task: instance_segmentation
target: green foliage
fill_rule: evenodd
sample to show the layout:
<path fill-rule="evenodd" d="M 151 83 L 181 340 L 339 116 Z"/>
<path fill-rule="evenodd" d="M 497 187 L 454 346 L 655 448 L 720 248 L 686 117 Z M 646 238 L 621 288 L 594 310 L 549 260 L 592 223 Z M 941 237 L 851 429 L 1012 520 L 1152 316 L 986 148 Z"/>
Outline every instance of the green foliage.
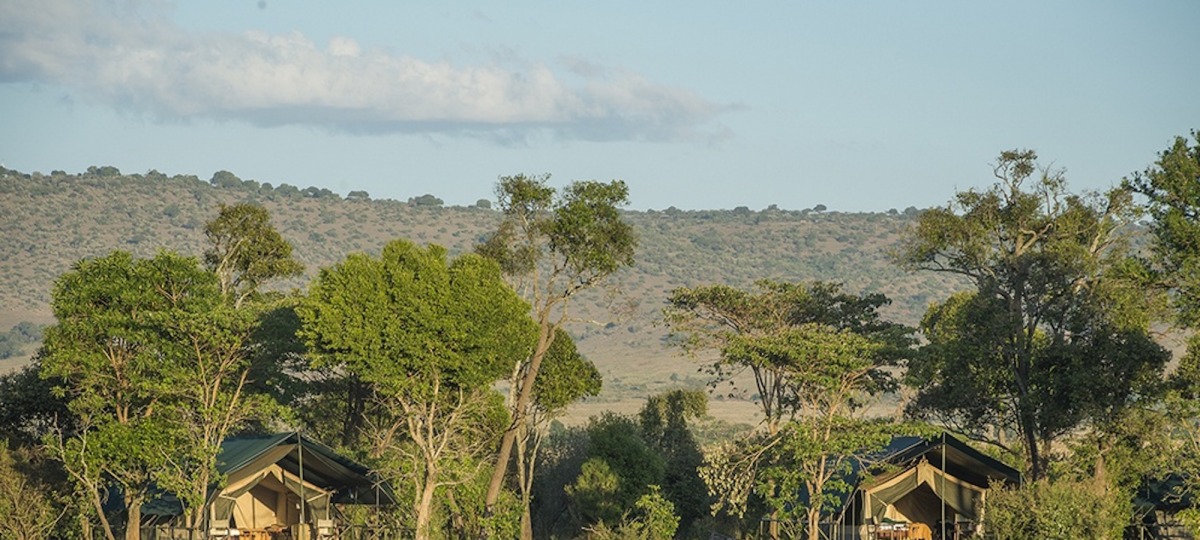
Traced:
<path fill-rule="evenodd" d="M 703 464 L 704 456 L 689 424 L 707 415 L 707 394 L 701 390 L 674 390 L 649 397 L 639 414 L 639 420 L 642 436 L 653 449 L 663 456 L 665 468 L 661 486 L 661 496 L 655 491 L 656 496 L 665 498 L 672 504 L 672 518 L 676 513 L 675 522 L 684 530 L 689 530 L 696 521 L 707 515 L 711 503 L 706 486 L 697 471 Z"/>
<path fill-rule="evenodd" d="M 602 378 L 594 364 L 578 352 L 574 341 L 565 330 L 558 329 L 538 373 L 534 390 L 533 402 L 537 408 L 546 413 L 559 412 L 568 405 L 582 398 L 599 394 L 602 384 Z"/>
<path fill-rule="evenodd" d="M 264 207 L 250 204 L 240 204 L 229 206 L 222 204 L 217 217 L 205 224 L 205 232 L 209 245 L 204 254 L 205 263 L 220 279 L 221 292 L 232 299 L 235 306 L 240 306 L 243 300 L 256 293 L 261 285 L 269 280 L 299 275 L 304 267 L 292 257 L 292 247 L 276 230 L 270 223 L 270 215 Z"/>
<path fill-rule="evenodd" d="M 34 446 L 54 429 L 63 429 L 73 431 L 71 414 L 67 408 L 67 400 L 53 389 L 61 385 L 63 381 L 46 379 L 40 376 L 41 368 L 40 361 L 36 361 L 16 371 L 0 376 L 0 431 L 14 444 L 20 446 Z"/>
<path fill-rule="evenodd" d="M 1200 132 L 1192 131 L 1193 146 L 1185 137 L 1176 137 L 1171 147 L 1160 153 L 1157 163 L 1127 182 L 1130 187 L 1148 199 L 1148 208 L 1153 221 L 1150 228 L 1154 238 L 1153 255 L 1162 284 L 1169 288 L 1180 322 L 1185 325 L 1194 326 L 1200 321 Z"/>
<path fill-rule="evenodd" d="M 1128 190 L 1117 189 L 1101 196 L 1080 196 L 1068 192 L 1060 172 L 1039 171 L 1034 151 L 1016 150 L 1002 153 L 994 171 L 1000 182 L 989 190 L 958 192 L 953 205 L 923 211 L 907 238 L 897 260 L 907 268 L 949 273 L 969 278 L 975 286 L 975 294 L 955 297 L 931 308 L 922 327 L 931 343 L 911 364 L 909 383 L 921 389 L 914 408 L 980 437 L 996 428 L 1017 432 L 1033 478 L 1043 475 L 1053 442 L 1086 421 L 1113 418 L 1132 400 L 1145 396 L 1164 365 L 1167 353 L 1152 342 L 1147 332 L 1153 301 L 1141 292 L 1140 279 L 1130 278 L 1126 261 L 1127 246 L 1119 233 L 1135 216 Z"/>
<path fill-rule="evenodd" d="M 581 525 L 594 524 L 601 521 L 614 523 L 653 485 L 660 485 L 665 475 L 665 463 L 663 457 L 643 439 L 638 426 L 629 418 L 608 413 L 590 421 L 587 430 L 589 440 L 588 457 L 576 482 L 566 488 L 573 514 Z"/>
<path fill-rule="evenodd" d="M 438 246 L 420 247 L 399 239 L 385 246 L 379 259 L 356 253 L 332 268 L 322 269 L 305 302 L 296 309 L 304 326 L 299 334 L 318 355 L 318 365 L 343 365 L 373 385 L 387 391 L 433 391 L 428 385 L 436 377 L 455 388 L 477 388 L 506 377 L 517 360 L 526 356 L 533 341 L 534 328 L 528 316 L 528 306 L 506 287 L 494 262 L 468 254 L 448 262 L 446 250 Z"/>
<path fill-rule="evenodd" d="M 611 521 L 621 515 L 623 508 L 617 501 L 618 494 L 621 484 L 621 479 L 612 469 L 608 462 L 602 459 L 593 457 L 583 463 L 579 475 L 573 483 L 565 488 L 565 492 L 570 499 L 575 519 L 583 523 L 595 523 L 607 520 Z"/>
<path fill-rule="evenodd" d="M 29 448 L 10 449 L 5 440 L 0 438 L 0 540 L 39 540 L 54 537 L 54 533 L 65 513 L 51 496 L 52 488 L 39 472 L 50 468 L 43 463 L 39 463 L 35 452 Z"/>
<path fill-rule="evenodd" d="M 673 503 L 660 493 L 658 486 L 650 486 L 650 491 L 637 500 L 633 509 L 625 514 L 619 524 L 614 528 L 603 522 L 591 527 L 585 538 L 592 540 L 666 540 L 674 538 L 679 526 L 680 519 L 675 515 Z"/>
<path fill-rule="evenodd" d="M 1023 540 L 1033 538 L 1052 540 L 1071 540 L 1082 538 L 1105 540 L 1120 540 L 1130 520 L 1130 499 L 1126 493 L 1090 482 L 1066 480 L 1052 481 L 1042 480 L 1028 483 L 1016 488 L 993 486 L 988 495 L 988 502 L 982 525 L 988 537 L 998 540 Z"/>

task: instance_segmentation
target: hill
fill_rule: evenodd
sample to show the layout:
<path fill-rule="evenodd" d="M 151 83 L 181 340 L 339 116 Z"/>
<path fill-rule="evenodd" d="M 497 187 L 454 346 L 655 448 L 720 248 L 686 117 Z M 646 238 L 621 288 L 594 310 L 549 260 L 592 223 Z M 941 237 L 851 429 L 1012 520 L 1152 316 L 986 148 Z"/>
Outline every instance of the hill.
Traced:
<path fill-rule="evenodd" d="M 321 267 L 338 262 L 351 252 L 377 253 L 386 242 L 397 237 L 446 246 L 454 254 L 468 251 L 499 222 L 498 213 L 483 206 L 445 207 L 431 194 L 406 201 L 372 200 L 362 191 L 345 198 L 323 189 L 263 184 L 222 171 L 206 182 L 194 176 L 168 176 L 155 172 L 126 175 L 111 167 L 93 167 L 78 176 L 57 171 L 47 175 L 0 169 L 0 333 L 20 322 L 52 323 L 49 304 L 53 281 L 79 259 L 100 256 L 117 249 L 148 257 L 162 248 L 199 256 L 204 246 L 203 223 L 215 215 L 218 204 L 250 201 L 263 205 L 307 269 L 305 278 L 282 284 L 286 288 L 300 288 Z M 657 320 L 665 298 L 676 287 L 715 283 L 747 286 L 759 279 L 840 281 L 851 292 L 883 292 L 895 301 L 886 312 L 894 320 L 914 325 L 930 301 L 941 299 L 962 285 L 943 276 L 904 273 L 890 263 L 887 256 L 916 212 L 858 213 L 783 209 L 769 209 L 629 211 L 624 215 L 638 232 L 640 243 L 635 267 L 616 276 L 611 290 L 593 292 L 574 304 L 585 321 L 570 327 L 582 351 L 593 359 L 606 378 L 602 396 L 576 410 L 574 417 L 603 408 L 626 410 L 637 407 L 644 396 L 668 387 L 704 385 L 695 360 L 682 358 Z M 741 419 L 754 408 L 736 399 L 713 407 L 718 414 Z M 24 353 L 0 362 L 0 372 L 27 362 L 32 345 Z M 628 305 L 616 314 L 609 305 Z"/>

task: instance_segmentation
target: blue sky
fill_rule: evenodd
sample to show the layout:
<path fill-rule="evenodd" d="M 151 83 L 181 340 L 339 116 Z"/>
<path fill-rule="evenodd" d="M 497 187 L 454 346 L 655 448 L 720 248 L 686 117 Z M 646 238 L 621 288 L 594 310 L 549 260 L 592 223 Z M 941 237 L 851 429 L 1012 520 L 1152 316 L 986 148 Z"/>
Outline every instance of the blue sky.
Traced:
<path fill-rule="evenodd" d="M 405 198 L 430 192 L 455 205 L 490 197 L 497 175 L 552 172 L 555 184 L 575 179 L 623 179 L 630 185 L 633 208 L 813 207 L 860 212 L 944 204 L 956 190 L 989 185 L 991 161 L 1005 148 L 1034 148 L 1044 164 L 1064 168 L 1073 189 L 1102 189 L 1151 163 L 1173 138 L 1200 127 L 1199 2 L 800 2 L 479 2 L 220 0 L 2 0 L 0 9 L 0 163 L 25 172 L 82 171 L 90 165 L 113 165 L 128 173 L 152 170 L 209 178 L 217 169 L 265 182 L 368 191 L 375 197 Z"/>

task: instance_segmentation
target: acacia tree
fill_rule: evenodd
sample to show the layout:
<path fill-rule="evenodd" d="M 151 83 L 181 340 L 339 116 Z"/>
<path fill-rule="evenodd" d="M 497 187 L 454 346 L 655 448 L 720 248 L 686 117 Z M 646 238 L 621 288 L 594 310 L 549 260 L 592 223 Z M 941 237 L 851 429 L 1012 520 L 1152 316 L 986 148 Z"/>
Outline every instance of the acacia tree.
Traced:
<path fill-rule="evenodd" d="M 880 294 L 858 296 L 841 292 L 840 285 L 827 283 L 791 284 L 763 280 L 753 292 L 721 285 L 673 290 L 665 316 L 674 331 L 687 333 L 687 349 L 720 348 L 720 358 L 710 367 L 720 383 L 747 369 L 752 373 L 767 432 L 747 444 L 743 441 L 715 453 L 702 474 L 717 502 L 716 506 L 740 517 L 752 491 L 762 497 L 772 512 L 771 535 L 779 535 L 778 520 L 795 515 L 804 515 L 809 538 L 817 538 L 820 519 L 830 490 L 840 488 L 836 480 L 845 470 L 849 457 L 887 443 L 884 428 L 854 417 L 869 397 L 895 386 L 890 374 L 883 369 L 904 354 L 911 343 L 911 329 L 882 320 L 877 310 L 889 300 Z"/>
<path fill-rule="evenodd" d="M 842 292 L 840 284 L 821 282 L 791 284 L 763 279 L 749 292 L 722 284 L 673 290 L 663 317 L 673 331 L 684 336 L 683 347 L 690 353 L 717 348 L 722 355 L 708 368 L 715 375 L 714 386 L 748 370 L 752 373 L 759 406 L 769 435 L 777 433 L 782 423 L 799 412 L 794 379 L 800 374 L 787 348 L 809 338 L 817 339 L 821 333 L 809 325 L 820 325 L 832 332 L 854 334 L 879 345 L 869 351 L 870 368 L 856 384 L 871 383 L 863 388 L 876 392 L 892 382 L 879 368 L 893 363 L 903 356 L 912 342 L 911 329 L 882 319 L 877 309 L 891 302 L 882 294 L 855 295 Z"/>
<path fill-rule="evenodd" d="M 815 540 L 820 537 L 819 523 L 849 487 L 844 481 L 855 461 L 887 444 L 892 436 L 909 430 L 886 421 L 867 421 L 855 415 L 868 396 L 891 384 L 876 358 L 883 345 L 859 334 L 809 322 L 770 336 L 734 336 L 724 354 L 730 359 L 747 364 L 773 365 L 778 377 L 785 381 L 781 401 L 789 412 L 789 420 L 773 432 L 762 433 L 748 444 L 744 441 L 715 453 L 703 473 L 712 493 L 720 498 L 717 504 L 742 513 L 751 491 L 761 497 L 773 513 L 772 536 L 780 534 L 776 522 L 787 522 L 800 517 L 808 538 Z"/>
<path fill-rule="evenodd" d="M 546 184 L 550 176 L 535 177 L 519 175 L 501 177 L 497 187 L 498 205 L 505 218 L 497 229 L 478 249 L 478 253 L 498 261 L 514 289 L 529 302 L 538 328 L 536 344 L 514 372 L 515 399 L 510 403 L 512 422 L 502 435 L 495 466 L 485 497 L 487 512 L 493 512 L 509 467 L 516 440 L 525 423 L 541 366 L 559 330 L 569 319 L 569 301 L 578 293 L 600 284 L 615 271 L 632 264 L 636 241 L 632 227 L 621 218 L 618 208 L 628 203 L 628 189 L 622 181 L 606 183 L 591 181 L 574 182 L 559 192 Z"/>
<path fill-rule="evenodd" d="M 1147 336 L 1148 303 L 1127 272 L 1125 244 L 1119 232 L 1136 216 L 1128 190 L 1114 189 L 1102 197 L 1069 194 L 1060 171 L 1039 170 L 1034 151 L 1018 150 L 1002 152 L 993 170 L 998 182 L 986 191 L 960 191 L 949 206 L 925 210 L 907 234 L 897 259 L 904 268 L 954 274 L 967 278 L 975 290 L 931 307 L 922 327 L 930 343 L 910 363 L 910 382 L 920 390 L 911 410 L 962 427 L 969 435 L 1013 449 L 994 434 L 1016 433 L 1032 479 L 1044 476 L 1052 443 L 1086 421 L 1113 417 L 1158 376 L 1167 355 Z"/>
<path fill-rule="evenodd" d="M 235 307 L 240 307 L 243 301 L 257 292 L 260 285 L 269 280 L 300 275 L 304 267 L 292 257 L 292 247 L 271 224 L 268 211 L 259 205 L 241 203 L 230 206 L 221 203 L 218 216 L 205 224 L 205 234 L 210 246 L 204 253 L 204 260 L 209 269 L 218 277 L 221 293 L 231 299 Z"/>
<path fill-rule="evenodd" d="M 430 538 L 437 495 L 442 488 L 470 481 L 505 421 L 493 383 L 509 374 L 512 365 L 528 355 L 536 333 L 527 306 L 503 281 L 498 265 L 482 257 L 467 254 L 448 263 L 445 249 L 435 245 L 424 249 L 400 240 L 388 244 L 378 259 L 355 253 L 334 267 L 322 269 L 298 311 L 302 324 L 300 334 L 316 357 L 316 365 L 338 366 L 370 385 L 375 414 L 368 419 L 368 435 L 375 457 L 389 467 L 392 478 L 410 478 L 416 538 Z"/>

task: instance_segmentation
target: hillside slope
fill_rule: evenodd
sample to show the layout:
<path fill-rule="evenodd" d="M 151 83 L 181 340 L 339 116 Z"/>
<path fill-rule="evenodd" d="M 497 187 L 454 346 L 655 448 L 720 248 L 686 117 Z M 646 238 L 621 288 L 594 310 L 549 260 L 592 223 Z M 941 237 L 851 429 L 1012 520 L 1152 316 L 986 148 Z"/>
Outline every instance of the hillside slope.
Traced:
<path fill-rule="evenodd" d="M 496 211 L 475 207 L 440 207 L 432 197 L 407 203 L 393 200 L 345 199 L 325 190 L 272 187 L 225 174 L 209 183 L 193 176 L 123 175 L 111 168 L 93 168 L 86 174 L 27 174 L 0 169 L 0 332 L 23 320 L 50 324 L 49 300 L 54 280 L 80 258 L 100 256 L 118 248 L 146 257 L 163 248 L 197 256 L 203 251 L 203 223 L 215 215 L 218 204 L 251 201 L 264 205 L 307 269 L 305 278 L 282 285 L 299 289 L 321 267 L 335 263 L 351 252 L 377 253 L 386 242 L 397 237 L 443 245 L 455 254 L 470 250 L 500 219 Z M 889 262 L 887 255 L 912 220 L 911 213 L 847 213 L 777 210 L 682 211 L 674 209 L 625 213 L 641 239 L 635 267 L 616 276 L 612 290 L 593 292 L 575 303 L 582 318 L 591 321 L 571 326 L 582 351 L 594 360 L 606 377 L 604 394 L 587 407 L 629 408 L 648 394 L 669 386 L 702 384 L 695 360 L 684 359 L 667 344 L 665 328 L 656 323 L 665 298 L 675 287 L 719 283 L 746 286 L 761 278 L 840 281 L 853 292 L 883 292 L 894 300 L 887 315 L 899 321 L 914 325 L 929 302 L 943 298 L 961 285 L 940 275 L 904 273 Z M 633 305 L 621 316 L 605 307 L 612 303 Z M 0 362 L 0 370 L 13 368 L 27 357 Z"/>

